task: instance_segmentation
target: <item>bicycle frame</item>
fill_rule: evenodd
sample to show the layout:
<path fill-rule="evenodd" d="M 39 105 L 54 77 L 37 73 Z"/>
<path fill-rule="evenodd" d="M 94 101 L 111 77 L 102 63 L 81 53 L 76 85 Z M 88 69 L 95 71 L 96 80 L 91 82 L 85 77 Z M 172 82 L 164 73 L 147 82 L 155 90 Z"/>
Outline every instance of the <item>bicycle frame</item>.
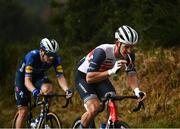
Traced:
<path fill-rule="evenodd" d="M 45 98 L 44 100 L 39 103 L 39 105 L 42 105 L 41 110 L 41 112 L 39 118 L 40 116 L 38 124 L 38 126 L 36 127 L 40 128 L 42 122 L 44 119 L 46 123 L 47 115 L 49 112 L 49 101 L 48 103 L 49 100 Z"/>
<path fill-rule="evenodd" d="M 37 105 L 35 106 L 42 105 L 41 110 L 40 117 L 39 115 L 40 118 L 39 119 L 38 126 L 36 127 L 40 128 L 43 121 L 45 121 L 46 124 L 47 120 L 47 115 L 49 112 L 49 98 L 52 97 L 64 97 L 64 98 L 67 96 L 63 95 L 54 94 L 52 95 L 46 95 L 42 96 L 44 97 L 42 101 L 38 102 L 38 99 L 37 101 Z M 68 105 L 70 101 L 71 103 L 71 100 L 67 100 L 66 98 L 66 104 L 62 106 L 62 108 L 66 108 Z"/>
<path fill-rule="evenodd" d="M 109 118 L 108 120 L 111 120 L 113 123 L 119 121 L 118 117 L 117 113 L 118 114 L 116 105 L 114 101 L 110 100 L 108 102 Z"/>
<path fill-rule="evenodd" d="M 40 95 L 43 97 L 40 101 L 38 96 L 32 104 L 32 101 L 29 101 L 28 106 L 29 111 L 27 116 L 26 123 L 26 127 L 29 128 L 38 128 L 42 127 L 42 123 L 45 123 L 46 124 L 49 119 L 48 118 L 54 119 L 57 124 L 58 127 L 61 127 L 61 124 L 56 114 L 52 112 L 49 111 L 49 99 L 51 99 L 53 97 L 61 97 L 66 98 L 66 95 L 56 94 L 53 94 L 49 95 Z M 41 110 L 39 114 L 34 117 L 33 116 L 33 112 L 32 112 L 34 108 L 38 107 L 36 106 L 41 106 Z M 16 121 L 19 114 L 19 112 L 17 112 L 14 117 L 12 124 L 12 128 L 15 128 Z M 71 101 L 71 99 L 66 99 L 66 101 L 65 105 L 62 106 L 62 108 L 66 108 L 69 104 L 69 103 L 73 103 Z M 52 117 L 47 117 L 49 116 L 54 116 Z M 35 120 L 38 118 L 38 121 Z"/>
<path fill-rule="evenodd" d="M 107 102 L 107 107 L 109 115 L 108 119 L 107 120 L 106 129 L 110 128 L 112 125 L 114 128 L 115 124 L 115 123 L 122 122 L 119 118 L 118 115 L 117 107 L 115 103 L 115 101 L 119 101 L 118 100 L 120 101 L 124 99 L 129 99 L 127 98 L 132 99 L 137 99 L 137 97 L 135 96 L 116 96 L 112 97 L 107 97 L 102 99 L 102 109 L 98 112 L 102 112 L 104 110 L 105 106 L 105 102 Z M 139 111 L 141 108 L 144 108 L 144 104 L 141 100 L 141 102 L 139 102 L 138 106 L 133 109 L 133 112 Z"/>
<path fill-rule="evenodd" d="M 108 129 L 111 128 L 129 128 L 128 124 L 120 119 L 119 120 L 118 114 L 117 107 L 115 103 L 115 101 L 120 101 L 124 99 L 138 99 L 137 96 L 108 96 L 101 98 L 101 109 L 100 107 L 98 113 L 103 112 L 106 106 L 108 110 L 108 115 L 109 115 L 107 120 L 106 123 L 100 123 L 102 124 L 102 128 Z M 79 129 L 79 127 L 81 123 L 81 117 L 78 117 L 74 122 L 72 126 L 73 129 Z M 137 107 L 133 108 L 133 112 L 137 112 L 138 111 L 142 108 L 144 108 L 144 104 L 141 100 L 141 103 L 140 101 Z M 91 126 L 90 124 L 89 128 L 94 127 L 95 127 L 95 125 Z"/>

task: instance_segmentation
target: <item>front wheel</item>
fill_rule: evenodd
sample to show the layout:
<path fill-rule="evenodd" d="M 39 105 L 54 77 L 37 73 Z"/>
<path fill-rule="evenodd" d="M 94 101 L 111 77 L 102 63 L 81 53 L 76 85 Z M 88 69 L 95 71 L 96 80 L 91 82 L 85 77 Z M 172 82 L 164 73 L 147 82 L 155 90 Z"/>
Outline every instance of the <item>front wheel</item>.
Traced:
<path fill-rule="evenodd" d="M 44 118 L 40 124 L 40 126 L 38 128 L 48 129 L 53 128 L 57 128 L 61 129 L 62 127 L 62 125 L 59 119 L 58 120 L 58 116 L 54 113 L 51 112 L 47 114 L 46 119 L 46 121 Z"/>
<path fill-rule="evenodd" d="M 16 128 L 16 122 L 19 115 L 19 112 L 17 112 L 14 117 L 12 123 L 12 127 L 13 129 Z M 28 121 L 28 117 L 25 123 L 25 127 L 23 128 L 30 128 L 30 126 L 28 125 L 30 125 Z"/>
<path fill-rule="evenodd" d="M 79 129 L 80 128 L 81 120 L 79 116 L 74 122 L 72 126 L 72 129 Z"/>
<path fill-rule="evenodd" d="M 121 121 L 114 123 L 114 128 L 123 129 L 130 129 L 129 125 L 125 122 L 124 121 Z"/>
<path fill-rule="evenodd" d="M 18 112 L 17 112 L 14 117 L 12 123 L 12 128 L 16 128 L 16 124 L 17 118 L 19 114 Z"/>
<path fill-rule="evenodd" d="M 72 129 L 79 129 L 80 127 L 81 121 L 81 117 L 78 117 L 74 122 L 72 126 Z M 95 128 L 95 124 L 94 120 L 90 122 L 89 128 Z"/>

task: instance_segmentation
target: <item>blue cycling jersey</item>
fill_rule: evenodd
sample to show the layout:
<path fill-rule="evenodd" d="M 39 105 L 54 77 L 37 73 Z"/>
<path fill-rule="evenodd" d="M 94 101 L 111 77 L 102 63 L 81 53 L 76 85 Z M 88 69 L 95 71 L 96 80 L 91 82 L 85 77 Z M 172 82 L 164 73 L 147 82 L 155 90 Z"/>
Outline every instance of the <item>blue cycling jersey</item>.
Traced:
<path fill-rule="evenodd" d="M 30 101 L 28 95 L 28 90 L 25 85 L 24 82 L 24 77 L 29 76 L 27 77 L 32 77 L 32 81 L 35 87 L 39 89 L 43 83 L 44 81 L 48 79 L 45 73 L 49 68 L 53 66 L 55 70 L 57 77 L 59 77 L 63 75 L 63 69 L 61 65 L 61 58 L 59 55 L 55 54 L 53 60 L 53 61 L 51 64 L 44 62 L 41 61 L 40 56 L 40 51 L 38 50 L 33 50 L 28 53 L 27 53 L 22 61 L 19 66 L 16 72 L 15 83 L 15 91 L 16 103 L 18 107 L 21 106 L 26 106 L 28 105 L 28 101 Z"/>
<path fill-rule="evenodd" d="M 40 56 L 40 51 L 38 50 L 33 50 L 31 51 L 26 55 L 21 63 L 18 68 L 17 73 L 17 74 L 21 74 L 21 76 L 27 76 L 34 77 L 43 76 L 48 69 L 52 66 L 54 67 L 56 74 L 57 77 L 60 77 L 63 73 L 63 69 L 61 63 L 61 57 L 59 55 L 55 54 L 53 62 L 51 64 L 44 62 L 41 61 Z"/>

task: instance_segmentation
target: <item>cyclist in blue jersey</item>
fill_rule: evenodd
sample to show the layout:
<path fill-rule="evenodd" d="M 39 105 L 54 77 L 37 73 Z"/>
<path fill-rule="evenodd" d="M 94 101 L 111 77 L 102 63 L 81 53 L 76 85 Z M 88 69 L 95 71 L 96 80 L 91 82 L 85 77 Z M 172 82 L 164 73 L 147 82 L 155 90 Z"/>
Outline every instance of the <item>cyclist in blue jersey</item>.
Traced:
<path fill-rule="evenodd" d="M 140 101 L 144 100 L 146 96 L 145 92 L 141 91 L 139 88 L 138 78 L 137 77 L 135 65 L 135 55 L 133 51 L 133 46 L 137 43 L 138 39 L 138 35 L 136 31 L 130 27 L 126 25 L 122 25 L 124 26 L 119 27 L 115 33 L 115 43 L 113 44 L 103 44 L 99 46 L 98 46 L 93 50 L 86 56 L 80 60 L 79 65 L 77 69 L 76 76 L 76 81 L 75 79 L 76 86 L 81 98 L 84 102 L 84 104 L 86 111 L 81 117 L 81 123 L 80 127 L 85 128 L 89 127 L 90 122 L 92 121 L 97 114 L 98 110 L 100 106 L 99 101 L 99 99 L 105 96 L 111 94 L 109 95 L 115 96 L 116 94 L 115 90 L 112 84 L 108 78 L 112 75 L 116 74 L 120 69 L 120 68 L 125 67 L 125 71 L 127 72 L 128 81 L 130 86 L 134 92 L 137 97 L 139 97 L 139 101 Z"/>
<path fill-rule="evenodd" d="M 29 96 L 31 92 L 34 97 L 40 96 L 38 95 L 43 94 L 48 94 L 52 92 L 52 83 L 48 78 L 46 74 L 46 72 L 50 67 L 54 67 L 58 81 L 58 82 L 60 86 L 65 92 L 67 98 L 73 97 L 72 96 L 72 92 L 68 87 L 67 81 L 66 80 L 63 74 L 63 68 L 61 64 L 61 57 L 57 54 L 59 47 L 58 43 L 53 39 L 43 38 L 40 43 L 40 49 L 38 50 L 33 50 L 27 53 L 22 61 L 19 66 L 16 72 L 15 83 L 15 94 L 16 102 L 18 109 L 19 115 L 16 122 L 16 128 L 22 128 L 24 125 L 28 112 L 28 102 L 30 101 L 30 97 Z"/>

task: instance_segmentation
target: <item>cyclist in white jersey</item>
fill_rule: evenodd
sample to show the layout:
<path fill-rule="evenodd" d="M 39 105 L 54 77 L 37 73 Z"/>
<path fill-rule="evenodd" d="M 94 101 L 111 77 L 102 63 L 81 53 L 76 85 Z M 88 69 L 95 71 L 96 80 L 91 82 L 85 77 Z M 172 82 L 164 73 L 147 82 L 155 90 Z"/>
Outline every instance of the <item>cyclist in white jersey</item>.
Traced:
<path fill-rule="evenodd" d="M 92 121 L 97 114 L 100 105 L 99 103 L 99 99 L 109 94 L 113 96 L 116 95 L 115 89 L 114 88 L 112 84 L 108 78 L 112 75 L 116 74 L 119 70 L 121 67 L 125 67 L 126 73 L 127 71 L 128 82 L 130 86 L 134 92 L 137 97 L 139 97 L 139 101 L 140 101 L 144 100 L 146 96 L 145 92 L 141 91 L 139 88 L 138 80 L 137 76 L 134 62 L 135 60 L 135 55 L 133 51 L 133 46 L 137 43 L 138 39 L 138 35 L 136 31 L 129 26 L 125 25 L 124 25 L 120 27 L 119 27 L 115 33 L 115 39 L 116 39 L 114 44 L 103 44 L 99 46 L 98 46 L 93 50 L 85 57 L 80 60 L 76 74 L 76 81 L 75 79 L 76 86 L 81 98 L 84 102 L 84 105 L 86 109 L 86 112 L 82 115 L 81 120 L 81 128 L 85 128 L 89 127 L 90 122 Z"/>

